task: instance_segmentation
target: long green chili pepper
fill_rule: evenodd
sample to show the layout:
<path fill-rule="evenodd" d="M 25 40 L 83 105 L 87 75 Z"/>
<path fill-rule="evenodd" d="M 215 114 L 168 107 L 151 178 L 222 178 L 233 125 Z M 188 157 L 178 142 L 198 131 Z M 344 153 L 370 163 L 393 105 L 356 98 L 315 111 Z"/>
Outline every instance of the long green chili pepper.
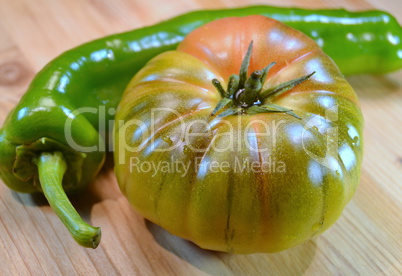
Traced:
<path fill-rule="evenodd" d="M 82 245 L 95 248 L 100 241 L 100 229 L 86 226 L 63 194 L 78 191 L 86 186 L 95 176 L 103 164 L 105 153 L 105 143 L 102 137 L 107 136 L 110 128 L 109 123 L 113 118 L 114 111 L 129 80 L 149 59 L 162 52 L 173 49 L 189 32 L 206 23 L 223 17 L 261 14 L 281 21 L 303 32 L 313 38 L 338 65 L 344 74 L 373 73 L 385 73 L 402 68 L 402 28 L 392 16 L 382 11 L 350 12 L 343 10 L 311 10 L 262 6 L 233 9 L 198 11 L 179 16 L 152 26 L 106 37 L 83 45 L 61 54 L 40 71 L 33 80 L 27 92 L 7 118 L 0 132 L 0 175 L 5 184 L 15 191 L 30 193 L 38 191 L 44 192 L 50 203 L 75 239 Z M 49 170 L 49 161 L 54 159 L 53 170 Z"/>

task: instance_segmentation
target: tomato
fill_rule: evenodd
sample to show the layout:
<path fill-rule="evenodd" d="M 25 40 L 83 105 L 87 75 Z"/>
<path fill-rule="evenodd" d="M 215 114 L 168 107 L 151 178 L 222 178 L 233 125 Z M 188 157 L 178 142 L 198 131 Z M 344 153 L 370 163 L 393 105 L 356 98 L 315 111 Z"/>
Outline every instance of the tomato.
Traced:
<path fill-rule="evenodd" d="M 115 131 L 115 170 L 121 191 L 140 214 L 176 235 L 194 242 L 202 248 L 235 253 L 276 252 L 292 247 L 325 231 L 336 221 L 358 186 L 362 156 L 362 135 L 363 119 L 355 92 L 342 75 L 334 62 L 310 39 L 300 32 L 272 19 L 261 16 L 249 16 L 240 18 L 226 18 L 209 23 L 195 30 L 186 37 L 176 50 L 163 53 L 151 60 L 136 75 L 127 87 L 116 114 Z M 230 75 L 240 72 L 240 79 Z"/>

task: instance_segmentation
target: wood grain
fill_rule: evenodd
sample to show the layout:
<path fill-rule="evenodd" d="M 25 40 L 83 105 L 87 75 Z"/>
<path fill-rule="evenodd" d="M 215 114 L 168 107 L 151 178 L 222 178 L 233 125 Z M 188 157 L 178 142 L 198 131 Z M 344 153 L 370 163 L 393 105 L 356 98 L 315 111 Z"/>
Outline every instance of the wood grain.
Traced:
<path fill-rule="evenodd" d="M 81 215 L 93 225 L 102 227 L 103 235 L 101 245 L 95 250 L 81 248 L 70 237 L 68 233 L 42 196 L 15 193 L 1 183 L 0 188 L 0 275 L 229 275 L 401 275 L 402 245 L 401 221 L 402 175 L 402 71 L 394 73 L 380 76 L 366 75 L 350 77 L 349 80 L 359 95 L 365 119 L 365 153 L 360 187 L 338 222 L 321 236 L 289 250 L 275 254 L 233 255 L 202 250 L 191 243 L 171 235 L 164 230 L 140 217 L 130 206 L 119 190 L 110 164 L 106 165 L 99 176 L 84 195 L 71 199 Z M 37 0 L 0 0 L 0 125 L 23 94 L 35 74 L 48 62 L 63 51 L 92 39 L 154 23 L 191 10 L 206 8 L 216 8 L 242 6 L 262 2 L 241 0 L 171 1 L 89 0 L 85 1 Z M 393 0 L 271 0 L 263 4 L 315 8 L 341 7 L 352 10 L 375 8 L 386 10 L 392 13 L 402 22 L 402 2 Z"/>

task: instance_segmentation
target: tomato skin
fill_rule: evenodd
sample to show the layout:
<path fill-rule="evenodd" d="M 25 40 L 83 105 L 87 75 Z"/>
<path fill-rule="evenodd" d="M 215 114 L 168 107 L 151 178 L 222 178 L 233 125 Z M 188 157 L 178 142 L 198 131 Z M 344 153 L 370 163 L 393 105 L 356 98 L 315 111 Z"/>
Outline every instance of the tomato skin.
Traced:
<path fill-rule="evenodd" d="M 250 16 L 241 18 L 226 18 L 206 24 L 188 35 L 175 51 L 166 52 L 152 59 L 133 79 L 128 86 L 116 114 L 115 141 L 115 170 L 121 190 L 137 210 L 146 218 L 160 225 L 172 233 L 194 242 L 203 248 L 236 253 L 276 252 L 289 248 L 323 232 L 336 221 L 358 186 L 362 156 L 362 134 L 363 120 L 355 93 L 332 60 L 310 39 L 301 33 L 275 20 L 260 16 Z M 210 81 L 216 77 L 226 88 L 229 76 L 238 72 L 251 39 L 254 45 L 249 72 L 261 69 L 273 61 L 278 63 L 270 70 L 264 89 L 316 71 L 309 80 L 272 99 L 273 103 L 292 109 L 302 120 L 285 113 L 267 113 L 234 115 L 222 118 L 210 116 L 221 97 Z M 176 169 L 145 169 L 145 164 L 175 164 L 176 160 L 188 166 L 187 171 Z M 162 112 L 161 108 L 168 108 L 175 112 Z M 211 164 L 221 165 L 216 171 Z M 182 136 L 191 132 L 199 135 Z M 264 169 L 263 164 L 271 165 Z"/>

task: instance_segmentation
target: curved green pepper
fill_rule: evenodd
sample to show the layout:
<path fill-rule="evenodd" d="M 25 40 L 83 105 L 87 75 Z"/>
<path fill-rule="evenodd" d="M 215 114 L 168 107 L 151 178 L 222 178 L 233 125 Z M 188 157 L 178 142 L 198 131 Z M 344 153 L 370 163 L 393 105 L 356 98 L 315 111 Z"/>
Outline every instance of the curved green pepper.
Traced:
<path fill-rule="evenodd" d="M 100 240 L 100 229 L 92 227 L 83 222 L 69 201 L 65 194 L 78 191 L 86 186 L 97 174 L 103 163 L 106 149 L 104 140 L 109 134 L 109 122 L 113 120 L 114 111 L 129 80 L 149 59 L 164 51 L 174 49 L 187 34 L 196 28 L 210 21 L 224 17 L 260 14 L 279 20 L 303 32 L 313 38 L 338 65 L 344 74 L 371 73 L 385 73 L 402 68 L 402 29 L 395 19 L 389 14 L 379 11 L 371 11 L 354 13 L 343 10 L 308 10 L 293 8 L 283 8 L 264 6 L 255 6 L 243 8 L 192 12 L 152 26 L 106 37 L 83 45 L 66 52 L 53 60 L 38 73 L 29 87 L 27 92 L 7 118 L 0 132 L 0 176 L 6 185 L 16 191 L 30 193 L 38 191 L 43 192 L 51 205 L 78 243 L 84 246 L 96 248 Z"/>

